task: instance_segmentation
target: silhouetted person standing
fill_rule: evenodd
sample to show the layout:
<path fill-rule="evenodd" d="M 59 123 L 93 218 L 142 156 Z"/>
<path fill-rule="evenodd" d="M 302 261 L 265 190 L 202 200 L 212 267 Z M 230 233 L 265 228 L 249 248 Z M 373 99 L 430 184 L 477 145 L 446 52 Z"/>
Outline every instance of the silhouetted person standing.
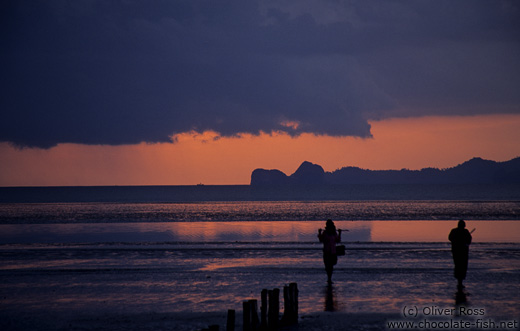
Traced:
<path fill-rule="evenodd" d="M 457 228 L 452 229 L 449 235 L 449 239 L 451 243 L 452 249 L 452 253 L 454 264 L 454 275 L 458 282 L 458 288 L 461 289 L 463 288 L 463 281 L 466 276 L 468 266 L 469 246 L 471 244 L 472 238 L 471 234 L 465 227 L 465 223 L 463 220 L 459 220 Z"/>
<path fill-rule="evenodd" d="M 339 243 L 341 240 L 341 229 L 337 231 L 333 221 L 329 219 L 326 221 L 326 225 L 325 230 L 319 229 L 318 236 L 320 242 L 323 243 L 323 258 L 328 278 L 328 282 L 332 284 L 332 279 L 333 267 L 337 264 L 336 243 Z"/>

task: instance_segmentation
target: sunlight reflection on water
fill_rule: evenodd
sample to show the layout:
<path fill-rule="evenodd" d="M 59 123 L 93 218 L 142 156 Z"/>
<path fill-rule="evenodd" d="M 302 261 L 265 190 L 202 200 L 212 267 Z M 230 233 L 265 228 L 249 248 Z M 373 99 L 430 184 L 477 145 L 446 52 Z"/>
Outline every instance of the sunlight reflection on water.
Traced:
<path fill-rule="evenodd" d="M 329 218 L 336 220 L 442 220 L 456 219 L 460 217 L 473 220 L 520 220 L 520 201 L 513 201 L 304 201 L 246 201 L 179 203 L 32 203 L 0 204 L 0 224 L 86 223 L 175 222 L 260 221 L 319 221 Z"/>
<path fill-rule="evenodd" d="M 38 224 L 0 225 L 0 244 L 57 243 L 150 242 L 199 242 L 203 243 L 220 242 L 316 242 L 317 229 L 325 227 L 323 222 L 258 221 L 260 222 L 171 222 L 149 223 L 116 223 L 94 224 L 90 223 L 74 224 Z M 344 242 L 447 242 L 447 234 L 457 223 L 453 221 L 336 221 L 337 228 L 345 230 L 341 236 Z M 520 242 L 520 222 L 516 221 L 467 221 L 468 230 L 476 229 L 473 236 L 475 242 Z"/>

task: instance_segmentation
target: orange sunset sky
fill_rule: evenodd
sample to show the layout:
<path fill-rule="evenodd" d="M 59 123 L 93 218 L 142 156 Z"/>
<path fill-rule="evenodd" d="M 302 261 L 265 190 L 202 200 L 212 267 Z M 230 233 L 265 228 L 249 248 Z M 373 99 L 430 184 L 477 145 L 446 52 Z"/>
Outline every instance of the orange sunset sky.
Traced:
<path fill-rule="evenodd" d="M 176 135 L 173 143 L 147 143 L 114 146 L 102 145 L 60 144 L 49 149 L 31 148 L 16 148 L 6 143 L 0 144 L 0 186 L 94 185 L 192 185 L 200 183 L 209 184 L 249 184 L 250 174 L 255 168 L 278 169 L 290 176 L 304 160 L 319 164 L 328 172 L 346 166 L 356 166 L 368 169 L 419 169 L 431 166 L 441 168 L 452 167 L 473 157 L 480 157 L 497 161 L 505 161 L 520 155 L 520 115 L 485 115 L 481 116 L 429 117 L 370 121 L 373 138 L 334 137 L 305 134 L 294 138 L 284 133 L 262 134 L 258 136 L 246 134 L 234 138 L 220 137 L 211 131 L 203 134 L 189 133 Z"/>

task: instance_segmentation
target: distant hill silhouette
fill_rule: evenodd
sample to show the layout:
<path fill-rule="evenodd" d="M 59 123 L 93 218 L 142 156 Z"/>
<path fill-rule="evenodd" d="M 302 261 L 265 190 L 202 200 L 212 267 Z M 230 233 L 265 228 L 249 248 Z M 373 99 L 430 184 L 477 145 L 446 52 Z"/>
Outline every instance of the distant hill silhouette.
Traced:
<path fill-rule="evenodd" d="M 258 186 L 316 185 L 374 184 L 486 184 L 509 183 L 520 183 L 520 157 L 504 162 L 498 162 L 476 158 L 472 159 L 454 167 L 445 169 L 429 168 L 418 170 L 368 170 L 355 167 L 345 167 L 332 172 L 325 172 L 321 166 L 307 161 L 302 163 L 295 173 L 289 176 L 278 170 L 255 169 L 251 176 L 251 186 Z"/>

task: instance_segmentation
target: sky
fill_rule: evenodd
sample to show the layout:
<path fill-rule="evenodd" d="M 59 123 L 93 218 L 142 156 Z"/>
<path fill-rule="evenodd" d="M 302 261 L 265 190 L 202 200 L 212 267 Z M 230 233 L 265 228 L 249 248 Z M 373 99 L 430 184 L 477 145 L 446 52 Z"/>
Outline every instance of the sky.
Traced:
<path fill-rule="evenodd" d="M 290 175 L 305 160 L 322 165 L 329 172 L 348 165 L 371 169 L 420 169 L 424 167 L 451 167 L 477 156 L 501 162 L 520 156 L 520 35 L 520 3 L 516 1 L 446 1 L 236 0 L 224 1 L 40 0 L 5 0 L 0 5 L 0 186 L 81 185 L 148 185 L 247 184 L 254 168 L 280 169 Z"/>

